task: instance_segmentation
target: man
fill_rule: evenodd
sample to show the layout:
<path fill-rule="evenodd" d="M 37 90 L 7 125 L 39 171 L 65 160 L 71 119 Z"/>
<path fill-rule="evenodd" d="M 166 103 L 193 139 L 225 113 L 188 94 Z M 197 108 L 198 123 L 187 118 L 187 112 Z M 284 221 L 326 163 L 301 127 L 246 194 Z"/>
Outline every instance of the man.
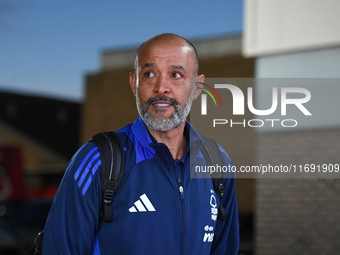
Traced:
<path fill-rule="evenodd" d="M 140 117 L 133 123 L 116 132 L 122 141 L 125 153 L 125 168 L 122 183 L 113 201 L 113 223 L 102 222 L 99 216 L 102 200 L 100 181 L 101 164 L 98 149 L 93 142 L 86 143 L 72 158 L 67 168 L 46 223 L 42 254 L 160 254 L 164 255 L 188 254 L 192 255 L 205 254 L 237 254 L 239 238 L 238 233 L 238 221 L 234 178 L 224 179 L 225 193 L 223 201 L 219 201 L 210 178 L 190 178 L 190 155 L 204 160 L 200 151 L 203 141 L 186 120 L 193 100 L 197 98 L 201 90 L 196 88 L 195 83 L 204 81 L 204 75 L 198 75 L 198 60 L 196 50 L 186 39 L 174 34 L 161 34 L 150 39 L 140 46 L 135 59 L 135 72 L 130 74 L 130 86 L 136 98 L 137 107 Z M 222 221 L 212 216 L 217 202 L 222 202 L 227 213 L 227 219 Z M 221 154 L 225 164 L 231 164 L 229 157 L 221 147 Z M 196 141 L 195 149 L 190 149 L 189 141 Z"/>

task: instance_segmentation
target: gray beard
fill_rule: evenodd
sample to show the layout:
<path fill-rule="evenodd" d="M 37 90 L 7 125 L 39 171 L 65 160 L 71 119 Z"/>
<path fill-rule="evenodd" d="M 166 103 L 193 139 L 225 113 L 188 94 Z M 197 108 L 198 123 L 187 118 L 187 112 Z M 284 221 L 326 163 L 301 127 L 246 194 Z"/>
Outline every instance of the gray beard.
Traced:
<path fill-rule="evenodd" d="M 158 131 L 167 131 L 176 128 L 182 124 L 186 119 L 190 111 L 193 100 L 194 94 L 194 89 L 192 89 L 188 100 L 182 107 L 176 99 L 170 98 L 164 95 L 159 95 L 153 98 L 151 98 L 143 105 L 139 98 L 138 90 L 137 88 L 136 99 L 136 103 L 138 112 L 145 124 L 151 129 Z M 154 117 L 150 115 L 149 108 L 154 101 L 167 101 L 171 103 L 175 107 L 175 111 L 171 116 L 167 118 L 163 117 Z M 164 114 L 164 111 L 155 111 L 160 115 Z"/>

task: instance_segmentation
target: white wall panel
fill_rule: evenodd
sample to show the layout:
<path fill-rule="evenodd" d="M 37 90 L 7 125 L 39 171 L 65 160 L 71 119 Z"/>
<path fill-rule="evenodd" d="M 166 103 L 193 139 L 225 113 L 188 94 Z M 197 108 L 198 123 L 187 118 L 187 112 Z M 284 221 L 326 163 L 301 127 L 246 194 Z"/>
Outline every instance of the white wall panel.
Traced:
<path fill-rule="evenodd" d="M 340 46 L 340 17 L 339 13 L 340 7 L 340 0 L 245 0 L 244 29 L 243 53 L 247 56 L 257 56 L 271 54 L 279 54 L 288 52 L 315 49 L 329 47 Z"/>

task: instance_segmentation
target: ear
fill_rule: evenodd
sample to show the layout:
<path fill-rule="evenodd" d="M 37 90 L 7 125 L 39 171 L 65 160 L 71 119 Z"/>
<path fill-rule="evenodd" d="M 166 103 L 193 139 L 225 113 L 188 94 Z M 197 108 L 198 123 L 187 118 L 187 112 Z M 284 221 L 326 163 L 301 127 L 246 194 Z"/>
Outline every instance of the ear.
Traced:
<path fill-rule="evenodd" d="M 203 88 L 203 85 L 199 83 L 204 83 L 205 76 L 202 74 L 197 76 L 196 77 L 195 86 L 194 99 L 196 99 L 200 94 L 202 90 L 199 88 Z"/>
<path fill-rule="evenodd" d="M 130 72 L 129 77 L 129 79 L 130 87 L 135 97 L 136 95 L 136 74 L 134 72 Z"/>

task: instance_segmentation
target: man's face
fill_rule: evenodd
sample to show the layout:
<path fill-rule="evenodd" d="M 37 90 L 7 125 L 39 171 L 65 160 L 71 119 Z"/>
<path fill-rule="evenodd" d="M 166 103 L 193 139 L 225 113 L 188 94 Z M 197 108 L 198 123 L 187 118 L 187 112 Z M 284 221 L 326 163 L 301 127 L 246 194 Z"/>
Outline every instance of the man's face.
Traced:
<path fill-rule="evenodd" d="M 198 96 L 195 86 L 195 70 L 196 64 L 192 48 L 188 46 L 181 40 L 171 40 L 171 42 L 151 42 L 143 48 L 139 56 L 138 69 L 137 78 L 135 75 L 135 85 L 131 84 L 131 76 L 130 79 L 130 84 L 136 96 L 137 108 L 139 113 L 143 120 L 149 128 L 159 131 L 167 131 L 181 125 L 185 120 L 190 110 L 193 99 Z"/>

